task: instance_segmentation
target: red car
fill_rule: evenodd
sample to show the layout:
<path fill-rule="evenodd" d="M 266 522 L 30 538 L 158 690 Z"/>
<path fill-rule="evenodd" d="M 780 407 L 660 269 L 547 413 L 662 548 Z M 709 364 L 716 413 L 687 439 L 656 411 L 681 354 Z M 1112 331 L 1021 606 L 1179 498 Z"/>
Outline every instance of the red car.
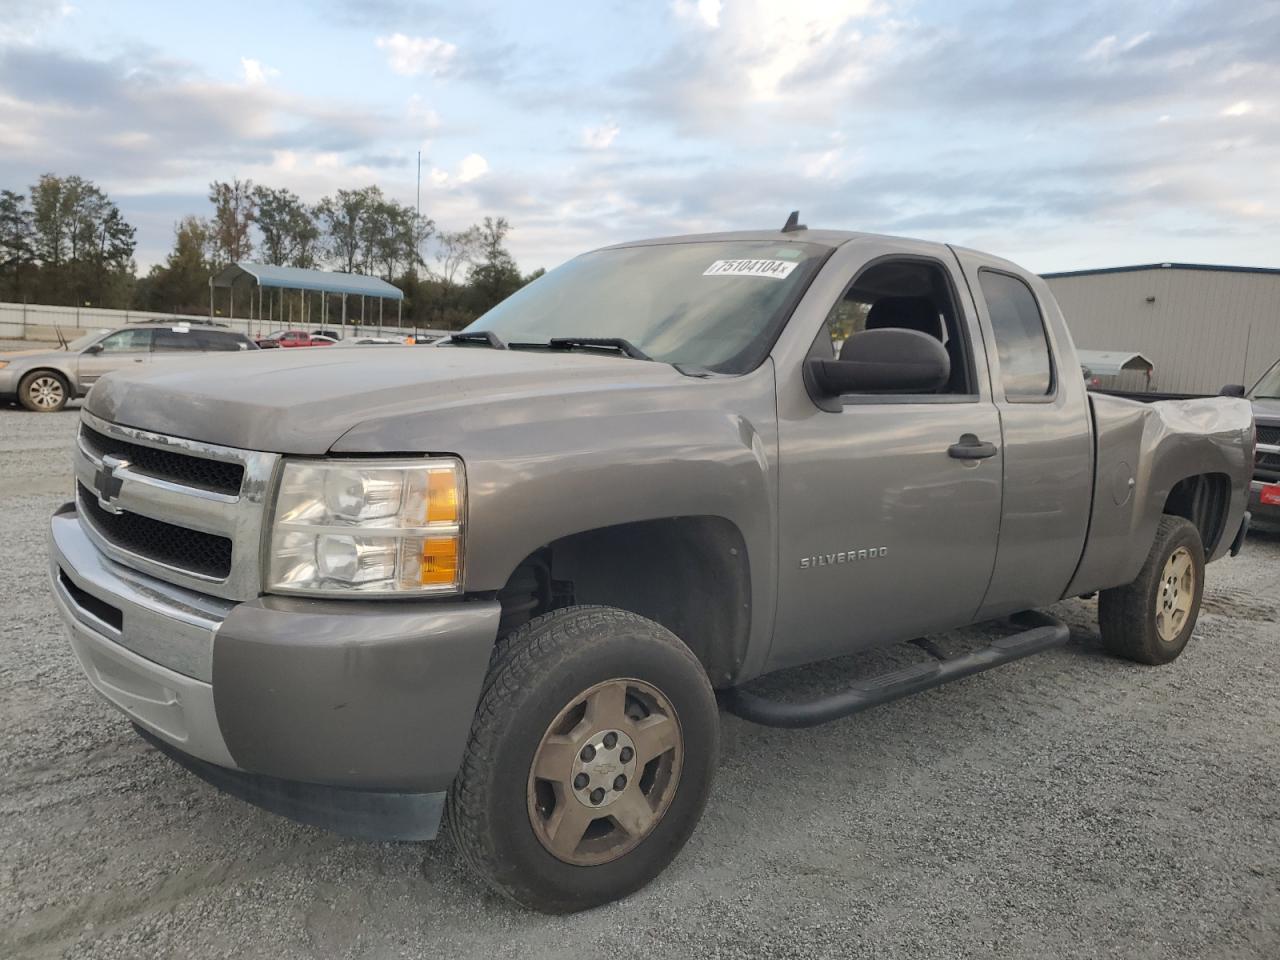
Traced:
<path fill-rule="evenodd" d="M 313 334 L 298 330 L 286 330 L 277 332 L 256 341 L 260 348 L 326 346 L 338 342 L 333 338 L 326 336 Z"/>

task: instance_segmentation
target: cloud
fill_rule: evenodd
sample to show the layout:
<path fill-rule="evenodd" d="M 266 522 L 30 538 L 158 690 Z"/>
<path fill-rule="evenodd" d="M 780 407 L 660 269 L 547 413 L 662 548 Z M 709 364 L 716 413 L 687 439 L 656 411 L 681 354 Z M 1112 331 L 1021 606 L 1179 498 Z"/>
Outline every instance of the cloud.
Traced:
<path fill-rule="evenodd" d="M 78 12 L 75 6 L 63 0 L 6 0 L 0 20 L 0 43 L 15 43 L 28 44 L 36 42 L 46 27 L 73 16 Z"/>
<path fill-rule="evenodd" d="M 582 145 L 593 150 L 605 150 L 609 148 L 617 137 L 621 129 L 617 123 L 611 120 L 600 126 L 594 127 L 585 127 L 582 132 Z"/>
<path fill-rule="evenodd" d="M 447 74 L 451 69 L 458 50 L 455 45 L 436 37 L 409 36 L 401 32 L 376 38 L 375 45 L 386 52 L 388 63 L 393 72 L 402 76 L 416 76 L 424 73 L 438 77 Z"/>
<path fill-rule="evenodd" d="M 482 155 L 472 153 L 464 157 L 460 163 L 457 178 L 459 182 L 467 183 L 483 176 L 489 171 L 489 164 Z"/>
<path fill-rule="evenodd" d="M 671 7 L 678 18 L 697 22 L 706 27 L 714 29 L 720 27 L 720 17 L 722 6 L 721 0 L 674 0 Z"/>
<path fill-rule="evenodd" d="M 1242 117 L 1250 114 L 1254 112 L 1254 106 L 1252 102 L 1248 100 L 1240 100 L 1223 109 L 1221 115 L 1225 117 Z"/>
<path fill-rule="evenodd" d="M 256 59 L 241 57 L 240 62 L 244 84 L 251 86 L 264 86 L 270 78 L 274 78 L 280 76 L 280 71 L 264 64 Z"/>

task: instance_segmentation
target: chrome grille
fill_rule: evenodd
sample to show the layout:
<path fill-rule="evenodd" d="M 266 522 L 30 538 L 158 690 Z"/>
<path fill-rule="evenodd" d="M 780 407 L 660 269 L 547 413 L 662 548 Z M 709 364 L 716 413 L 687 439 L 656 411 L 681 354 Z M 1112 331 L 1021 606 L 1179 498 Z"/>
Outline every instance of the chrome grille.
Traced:
<path fill-rule="evenodd" d="M 133 469 L 156 478 L 232 495 L 239 494 L 244 474 L 243 465 L 208 459 L 146 446 L 101 433 L 82 423 L 80 433 L 81 440 L 85 447 L 99 458 L 108 455 L 127 461 Z"/>
<path fill-rule="evenodd" d="M 116 561 L 176 585 L 232 601 L 255 598 L 261 591 L 261 546 L 272 480 L 281 456 L 187 440 L 109 423 L 84 411 L 74 462 L 82 527 L 100 551 Z"/>
<path fill-rule="evenodd" d="M 117 547 L 171 566 L 217 580 L 225 579 L 231 571 L 233 545 L 229 538 L 186 528 L 163 521 L 128 512 L 111 513 L 100 505 L 97 497 L 80 484 L 78 488 L 79 507 L 88 514 L 96 528 Z"/>

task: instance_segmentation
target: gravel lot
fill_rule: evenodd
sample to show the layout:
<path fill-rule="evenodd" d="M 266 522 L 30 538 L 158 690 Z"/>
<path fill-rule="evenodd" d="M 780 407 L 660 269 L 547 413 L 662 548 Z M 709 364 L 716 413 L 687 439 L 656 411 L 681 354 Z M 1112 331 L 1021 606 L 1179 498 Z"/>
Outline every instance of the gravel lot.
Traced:
<path fill-rule="evenodd" d="M 469 880 L 448 844 L 363 844 L 292 824 L 217 793 L 146 746 L 119 715 L 92 695 L 62 635 L 45 583 L 44 521 L 70 490 L 69 452 L 77 417 L 0 409 L 0 781 L 0 956 L 11 957 L 675 957 L 973 957 L 1274 958 L 1280 955 L 1280 679 L 1280 538 L 1257 535 L 1240 558 L 1213 565 L 1198 634 L 1177 664 L 1151 669 L 1112 660 L 1099 651 L 1093 603 L 1069 601 L 1055 610 L 1074 626 L 1071 646 L 811 731 L 772 731 L 723 716 L 725 753 L 703 825 L 671 870 L 630 901 L 566 919 L 525 914 Z M 842 661 L 772 679 L 768 685 L 795 695 L 838 684 L 906 653 Z M 958 647 L 982 640 L 973 629 L 940 640 Z"/>

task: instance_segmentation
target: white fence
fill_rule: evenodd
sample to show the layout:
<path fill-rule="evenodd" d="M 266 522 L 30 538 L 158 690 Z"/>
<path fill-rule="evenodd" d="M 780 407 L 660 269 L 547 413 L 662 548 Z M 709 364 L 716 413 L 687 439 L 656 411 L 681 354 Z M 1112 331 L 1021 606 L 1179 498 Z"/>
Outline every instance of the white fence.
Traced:
<path fill-rule="evenodd" d="M 129 322 L 186 320 L 207 321 L 207 316 L 110 309 L 70 307 L 0 302 L 0 339 L 24 339 L 56 342 L 59 330 L 69 341 L 88 331 L 121 326 Z M 223 318 L 218 316 L 217 322 L 255 337 L 286 328 L 321 329 L 322 325 L 313 317 L 307 324 Z M 344 328 L 337 320 L 330 318 L 322 327 L 350 335 L 395 335 L 415 333 L 414 328 L 367 322 L 362 326 L 348 322 Z M 422 329 L 415 332 L 440 335 L 444 332 Z"/>

